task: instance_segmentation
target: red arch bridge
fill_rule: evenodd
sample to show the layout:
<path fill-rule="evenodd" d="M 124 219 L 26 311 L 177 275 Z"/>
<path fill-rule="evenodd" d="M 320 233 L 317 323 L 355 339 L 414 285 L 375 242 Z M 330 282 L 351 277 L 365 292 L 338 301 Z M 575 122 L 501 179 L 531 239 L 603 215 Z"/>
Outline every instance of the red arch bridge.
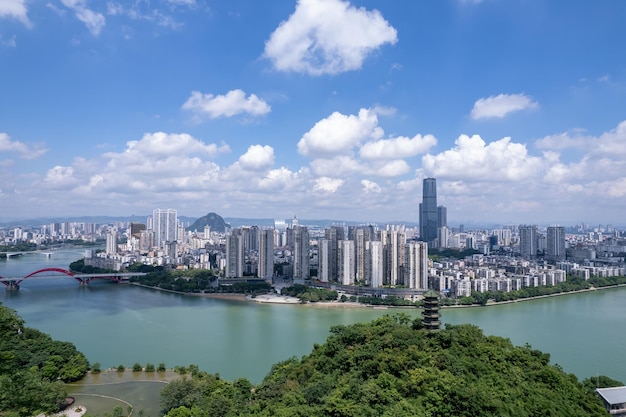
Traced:
<path fill-rule="evenodd" d="M 80 285 L 87 285 L 91 281 L 95 279 L 103 279 L 115 282 L 127 281 L 131 276 L 140 276 L 147 275 L 144 273 L 112 273 L 90 274 L 76 274 L 68 270 L 60 268 L 43 268 L 22 277 L 11 277 L 7 278 L 0 276 L 0 282 L 5 285 L 7 290 L 14 290 L 19 289 L 20 283 L 27 279 L 42 278 L 53 278 L 67 276 L 71 277 L 78 281 Z"/>

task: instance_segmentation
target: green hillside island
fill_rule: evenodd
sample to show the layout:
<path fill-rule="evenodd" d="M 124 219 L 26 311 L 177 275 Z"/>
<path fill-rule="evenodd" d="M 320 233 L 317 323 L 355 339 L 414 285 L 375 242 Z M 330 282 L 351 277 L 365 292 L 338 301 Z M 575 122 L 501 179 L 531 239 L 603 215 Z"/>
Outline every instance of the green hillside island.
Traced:
<path fill-rule="evenodd" d="M 64 383 L 82 378 L 87 372 L 89 365 L 84 355 L 76 350 L 75 346 L 68 342 L 54 341 L 50 336 L 32 328 L 25 327 L 24 322 L 14 311 L 0 304 L 0 417 L 23 417 L 59 411 L 65 404 L 66 394 Z"/>
<path fill-rule="evenodd" d="M 293 358 L 274 365 L 266 378 L 257 386 L 252 386 L 245 378 L 230 382 L 203 372 L 194 372 L 192 377 L 172 382 L 162 392 L 162 408 L 168 417 L 231 416 L 376 416 L 411 417 L 548 416 L 609 416 L 594 390 L 599 385 L 622 385 L 606 377 L 580 382 L 573 374 L 567 374 L 557 365 L 549 364 L 550 355 L 526 346 L 514 346 L 508 339 L 484 335 L 478 327 L 471 325 L 446 325 L 444 330 L 426 331 L 420 319 L 413 320 L 406 314 L 381 317 L 371 323 L 332 327 L 329 337 L 324 345 L 315 345 L 310 354 L 299 359 Z"/>

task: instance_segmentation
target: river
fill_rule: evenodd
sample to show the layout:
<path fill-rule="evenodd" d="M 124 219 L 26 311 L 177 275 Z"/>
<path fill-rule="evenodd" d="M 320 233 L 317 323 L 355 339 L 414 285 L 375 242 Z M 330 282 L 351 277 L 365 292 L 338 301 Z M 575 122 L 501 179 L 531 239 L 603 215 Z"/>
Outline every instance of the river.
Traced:
<path fill-rule="evenodd" d="M 26 321 L 27 325 L 47 333 L 56 339 L 70 341 L 94 363 L 99 362 L 102 368 L 164 362 L 168 366 L 195 364 L 207 372 L 218 373 L 226 379 L 245 377 L 255 383 L 260 382 L 274 363 L 310 352 L 314 343 L 323 343 L 333 325 L 368 321 L 396 310 L 379 310 L 368 308 L 324 308 L 295 305 L 272 305 L 186 296 L 102 281 L 82 287 L 72 278 L 59 276 L 53 278 L 24 280 L 19 291 L 0 291 L 0 302 L 18 312 Z M 502 336 L 519 345 L 527 343 L 551 355 L 552 361 L 580 378 L 602 374 L 626 382 L 626 365 L 623 360 L 626 337 L 623 321 L 626 316 L 626 287 L 616 288 L 496 306 L 442 310 L 443 323 L 472 323 L 482 328 L 486 334 Z M 45 267 L 67 268 L 69 263 L 82 257 L 82 250 L 55 251 L 49 259 L 40 254 L 31 254 L 0 261 L 0 276 L 8 277 L 21 276 Z M 412 316 L 418 316 L 421 310 L 401 309 Z"/>

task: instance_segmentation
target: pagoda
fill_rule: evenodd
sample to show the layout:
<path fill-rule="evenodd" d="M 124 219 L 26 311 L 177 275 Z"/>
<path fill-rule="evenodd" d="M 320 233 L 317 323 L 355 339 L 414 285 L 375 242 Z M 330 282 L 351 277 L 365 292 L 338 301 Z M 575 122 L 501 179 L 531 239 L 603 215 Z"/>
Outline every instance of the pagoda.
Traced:
<path fill-rule="evenodd" d="M 424 328 L 430 331 L 435 331 L 439 330 L 440 325 L 439 302 L 439 296 L 434 290 L 430 289 L 424 294 L 423 305 L 423 312 L 422 312 Z"/>

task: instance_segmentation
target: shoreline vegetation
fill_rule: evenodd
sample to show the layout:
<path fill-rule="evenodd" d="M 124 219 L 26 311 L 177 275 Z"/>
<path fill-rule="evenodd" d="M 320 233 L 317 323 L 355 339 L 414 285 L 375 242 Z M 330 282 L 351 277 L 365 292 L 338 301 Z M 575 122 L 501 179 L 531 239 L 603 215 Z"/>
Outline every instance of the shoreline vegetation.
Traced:
<path fill-rule="evenodd" d="M 338 300 L 332 301 L 303 302 L 299 298 L 272 293 L 263 294 L 252 296 L 248 294 L 240 293 L 192 293 L 166 289 L 156 286 L 147 285 L 135 282 L 131 282 L 129 285 L 181 295 L 200 297 L 233 301 L 275 304 L 297 305 L 305 307 L 330 308 L 355 308 L 392 309 L 409 309 L 420 308 L 414 305 L 397 306 L 393 305 L 381 305 L 367 304 L 351 301 L 342 301 Z M 626 283 L 575 290 L 535 296 L 502 301 L 489 300 L 484 304 L 469 304 L 441 305 L 440 308 L 469 308 L 486 307 L 510 304 L 521 302 L 537 300 L 548 298 L 615 288 L 625 287 Z"/>

